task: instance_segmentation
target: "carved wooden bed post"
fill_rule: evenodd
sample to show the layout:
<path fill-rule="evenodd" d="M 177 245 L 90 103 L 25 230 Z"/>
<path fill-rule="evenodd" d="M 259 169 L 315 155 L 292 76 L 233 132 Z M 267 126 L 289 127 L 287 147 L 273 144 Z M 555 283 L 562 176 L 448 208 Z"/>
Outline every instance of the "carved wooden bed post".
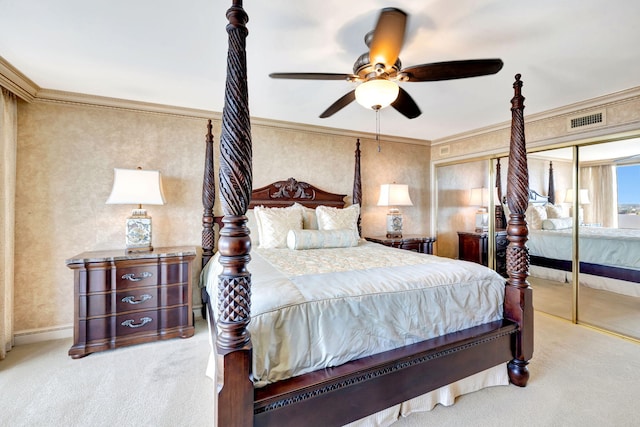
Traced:
<path fill-rule="evenodd" d="M 532 356 L 533 350 L 533 316 L 532 291 L 527 281 L 529 269 L 529 254 L 526 245 L 528 230 L 525 218 L 529 194 L 527 158 L 523 116 L 524 104 L 524 98 L 521 94 L 522 82 L 518 73 L 515 77 L 514 90 L 514 96 L 511 101 L 512 120 L 508 175 L 507 180 L 507 197 L 510 214 L 507 229 L 509 244 L 507 248 L 507 271 L 509 276 L 505 293 L 505 316 L 517 322 L 520 330 L 514 336 L 513 350 L 514 358 L 508 364 L 510 381 L 514 384 L 520 386 L 525 386 L 529 378 L 528 361 Z"/>
<path fill-rule="evenodd" d="M 218 401 L 217 408 L 218 426 L 248 427 L 253 425 L 254 388 L 251 377 L 252 359 L 252 345 L 247 327 L 250 320 L 251 276 L 247 269 L 251 247 L 246 214 L 250 201 L 252 188 L 252 152 L 247 80 L 246 45 L 248 15 L 244 11 L 241 0 L 234 0 L 231 8 L 227 11 L 229 42 L 227 65 L 227 74 L 220 146 L 221 150 L 219 178 L 222 208 L 224 216 L 218 246 L 223 270 L 218 279 L 218 313 L 216 346 L 217 360 L 217 370 L 222 370 L 223 375 L 218 376 Z M 235 375 L 224 375 L 232 371 Z"/>
<path fill-rule="evenodd" d="M 361 169 L 360 160 L 361 156 L 360 145 L 360 140 L 358 137 L 356 144 L 355 156 L 354 179 L 353 185 L 352 204 L 359 204 L 362 209 L 362 198 L 361 175 Z M 360 236 L 362 236 L 361 223 L 361 214 L 358 218 L 358 232 Z"/>
<path fill-rule="evenodd" d="M 547 193 L 549 203 L 554 204 L 555 204 L 555 188 L 553 170 L 552 161 L 550 161 L 549 170 L 549 178 L 548 191 L 548 195 Z"/>
<path fill-rule="evenodd" d="M 203 183 L 202 201 L 204 209 L 203 216 L 202 245 L 202 266 L 203 268 L 213 255 L 215 238 L 214 223 L 214 211 L 213 213 L 215 198 L 214 171 L 212 121 L 208 119 L 206 139 L 206 148 L 204 172 Z"/>

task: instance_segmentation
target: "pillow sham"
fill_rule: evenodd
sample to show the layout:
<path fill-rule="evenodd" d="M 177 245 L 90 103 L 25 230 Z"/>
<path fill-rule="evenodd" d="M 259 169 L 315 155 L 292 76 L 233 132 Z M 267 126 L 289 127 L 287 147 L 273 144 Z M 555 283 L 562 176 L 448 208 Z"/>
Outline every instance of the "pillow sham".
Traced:
<path fill-rule="evenodd" d="M 356 235 L 358 232 L 358 220 L 360 212 L 360 208 L 359 204 L 355 204 L 343 209 L 324 206 L 318 206 L 316 209 L 316 213 L 319 230 L 330 230 L 347 229 L 355 231 Z"/>
<path fill-rule="evenodd" d="M 316 213 L 316 210 L 302 205 L 296 202 L 293 206 L 297 207 L 301 210 L 303 219 L 303 229 L 318 230 L 318 225 Z"/>
<path fill-rule="evenodd" d="M 563 207 L 559 205 L 548 204 L 546 205 L 545 205 L 547 217 L 549 219 L 560 218 L 564 218 L 567 216 L 564 214 L 564 210 Z"/>
<path fill-rule="evenodd" d="M 302 212 L 298 207 L 294 206 L 283 208 L 268 208 L 261 206 L 254 207 L 254 213 L 257 219 L 259 239 L 259 248 L 285 248 L 288 231 L 292 229 L 302 229 Z"/>
<path fill-rule="evenodd" d="M 547 217 L 546 209 L 544 206 L 532 205 L 530 204 L 526 210 L 525 215 L 529 228 L 534 229 L 542 229 L 542 223 Z"/>
<path fill-rule="evenodd" d="M 551 218 L 543 220 L 542 225 L 542 229 L 547 230 L 555 230 L 568 229 L 572 227 L 573 219 L 569 217 L 565 217 L 563 218 Z"/>
<path fill-rule="evenodd" d="M 347 229 L 325 230 L 292 230 L 287 233 L 287 248 L 294 250 L 319 249 L 324 248 L 340 248 L 357 246 L 358 242 L 358 235 L 353 230 Z"/>

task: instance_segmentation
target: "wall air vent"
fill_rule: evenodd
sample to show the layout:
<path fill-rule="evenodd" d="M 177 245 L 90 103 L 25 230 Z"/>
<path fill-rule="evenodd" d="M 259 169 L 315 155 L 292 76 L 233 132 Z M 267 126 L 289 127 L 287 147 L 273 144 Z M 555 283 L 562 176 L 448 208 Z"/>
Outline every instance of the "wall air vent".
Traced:
<path fill-rule="evenodd" d="M 570 131 L 587 129 L 589 128 L 602 126 L 606 124 L 606 115 L 604 110 L 602 110 L 591 114 L 571 117 L 568 120 L 568 130 Z"/>
<path fill-rule="evenodd" d="M 440 156 L 446 156 L 450 154 L 450 146 L 448 145 L 444 145 L 446 146 L 441 146 L 439 152 Z"/>

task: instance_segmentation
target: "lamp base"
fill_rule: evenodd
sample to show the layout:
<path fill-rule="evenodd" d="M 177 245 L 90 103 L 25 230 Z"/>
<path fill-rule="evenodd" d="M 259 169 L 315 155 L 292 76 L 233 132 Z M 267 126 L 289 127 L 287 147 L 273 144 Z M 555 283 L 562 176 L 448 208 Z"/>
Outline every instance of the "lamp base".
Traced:
<path fill-rule="evenodd" d="M 478 232 L 487 232 L 488 230 L 488 214 L 486 210 L 482 209 L 477 212 L 476 211 L 475 220 L 475 231 Z"/>
<path fill-rule="evenodd" d="M 152 241 L 152 226 L 151 217 L 146 215 L 146 210 L 142 209 L 134 209 L 131 216 L 127 218 L 126 225 L 126 253 L 137 252 L 149 252 L 153 250 L 151 243 Z"/>
<path fill-rule="evenodd" d="M 386 238 L 402 238 L 402 224 L 403 226 L 402 214 L 396 209 L 391 209 L 387 215 L 386 224 Z"/>

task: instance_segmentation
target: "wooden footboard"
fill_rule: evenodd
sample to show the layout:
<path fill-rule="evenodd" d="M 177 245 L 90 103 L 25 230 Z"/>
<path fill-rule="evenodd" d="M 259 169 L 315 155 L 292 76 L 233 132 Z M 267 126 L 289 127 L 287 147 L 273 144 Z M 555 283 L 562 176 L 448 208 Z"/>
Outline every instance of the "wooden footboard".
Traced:
<path fill-rule="evenodd" d="M 252 179 L 252 154 L 248 99 L 245 44 L 248 18 L 240 0 L 235 0 L 227 13 L 229 41 L 227 79 L 220 146 L 220 196 L 224 217 L 218 245 L 223 270 L 219 277 L 216 300 L 217 324 L 213 327 L 219 381 L 217 385 L 217 426 L 341 425 L 509 360 L 510 379 L 514 384 L 525 386 L 528 378 L 527 365 L 533 350 L 533 314 L 531 289 L 527 284 L 528 256 L 526 247 L 527 227 L 524 218 L 528 196 L 528 176 L 524 135 L 522 84 L 519 74 L 514 85 L 515 95 L 512 101 L 512 128 L 507 197 L 511 213 L 507 228 L 509 243 L 507 251 L 507 268 L 509 276 L 505 289 L 504 321 L 494 322 L 351 362 L 335 368 L 320 370 L 254 391 L 251 378 L 252 354 L 251 338 L 247 330 L 250 318 L 251 276 L 248 267 L 251 242 L 245 214 L 251 201 Z M 360 181 L 358 153 L 355 181 Z M 354 200 L 360 200 L 361 192 L 354 187 Z M 203 223 L 210 224 L 208 217 Z"/>

